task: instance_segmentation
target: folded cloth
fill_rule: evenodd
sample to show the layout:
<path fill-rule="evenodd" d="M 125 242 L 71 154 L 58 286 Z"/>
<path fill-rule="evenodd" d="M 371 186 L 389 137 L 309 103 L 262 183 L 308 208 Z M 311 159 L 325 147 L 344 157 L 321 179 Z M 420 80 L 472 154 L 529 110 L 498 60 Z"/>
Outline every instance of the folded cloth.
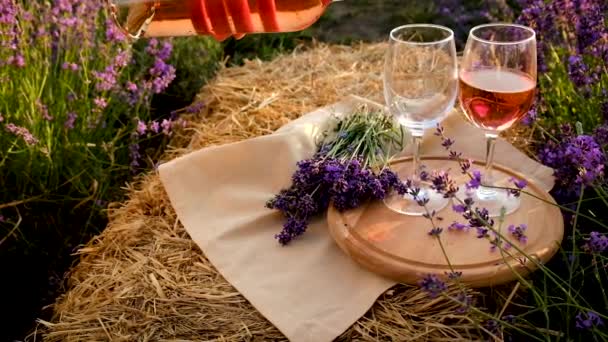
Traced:
<path fill-rule="evenodd" d="M 330 114 L 340 115 L 351 113 L 361 102 L 370 102 L 355 96 L 305 115 L 281 128 L 273 134 L 235 143 L 207 148 L 182 156 L 159 167 L 160 177 L 179 218 L 187 231 L 218 271 L 264 316 L 280 330 L 289 340 L 297 342 L 320 342 L 333 340 L 364 315 L 382 293 L 393 286 L 395 282 L 365 270 L 340 251 L 327 232 L 326 217 L 321 217 L 312 221 L 307 232 L 287 247 L 282 247 L 273 237 L 281 231 L 284 220 L 281 214 L 265 208 L 265 203 L 282 189 L 289 186 L 298 161 L 313 156 L 318 139 L 327 126 Z M 501 139 L 497 145 L 496 161 L 526 174 L 547 190 L 552 187 L 552 170 L 533 161 L 505 141 Z M 445 122 L 446 132 L 458 142 L 454 146 L 474 158 L 483 158 L 484 137 L 482 132 L 467 124 L 456 115 L 450 115 Z M 430 154 L 445 154 L 437 140 L 430 137 L 423 145 L 423 152 Z"/>

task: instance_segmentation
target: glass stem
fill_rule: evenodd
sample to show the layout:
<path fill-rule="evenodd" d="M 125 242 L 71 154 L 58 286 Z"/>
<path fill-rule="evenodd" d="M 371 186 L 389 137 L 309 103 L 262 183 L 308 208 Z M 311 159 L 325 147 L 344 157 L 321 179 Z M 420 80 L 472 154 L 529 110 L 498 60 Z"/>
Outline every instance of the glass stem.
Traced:
<path fill-rule="evenodd" d="M 420 148 L 422 140 L 422 136 L 420 135 L 413 135 L 413 150 L 414 148 L 413 155 L 413 178 L 412 180 L 415 186 L 418 186 L 420 183 L 419 173 L 420 161 Z"/>
<path fill-rule="evenodd" d="M 496 134 L 486 134 L 486 139 L 487 143 L 486 148 L 486 161 L 484 179 L 484 185 L 492 186 L 494 185 L 494 181 L 492 173 L 493 169 L 494 155 L 497 136 Z"/>

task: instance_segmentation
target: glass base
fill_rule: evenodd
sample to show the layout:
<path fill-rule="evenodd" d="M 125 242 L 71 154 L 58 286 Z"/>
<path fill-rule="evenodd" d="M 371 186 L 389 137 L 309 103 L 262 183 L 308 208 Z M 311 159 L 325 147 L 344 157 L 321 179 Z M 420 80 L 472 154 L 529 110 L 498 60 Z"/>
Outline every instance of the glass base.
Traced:
<path fill-rule="evenodd" d="M 421 216 L 427 213 L 427 209 L 430 214 L 432 211 L 438 212 L 445 208 L 448 204 L 449 200 L 443 197 L 444 196 L 427 187 L 422 186 L 420 193 L 419 198 L 428 198 L 429 202 L 424 206 L 420 206 L 412 196 L 408 194 L 404 196 L 397 194 L 399 193 L 393 192 L 384 199 L 384 203 L 390 210 L 404 215 L 415 216 Z"/>
<path fill-rule="evenodd" d="M 464 200 L 467 197 L 473 198 L 474 203 L 473 207 L 483 208 L 487 209 L 491 218 L 500 217 L 504 213 L 505 216 L 513 213 L 520 207 L 521 199 L 511 194 L 507 190 L 490 188 L 481 186 L 477 190 L 468 192 L 462 188 L 457 195 L 458 199 Z"/>

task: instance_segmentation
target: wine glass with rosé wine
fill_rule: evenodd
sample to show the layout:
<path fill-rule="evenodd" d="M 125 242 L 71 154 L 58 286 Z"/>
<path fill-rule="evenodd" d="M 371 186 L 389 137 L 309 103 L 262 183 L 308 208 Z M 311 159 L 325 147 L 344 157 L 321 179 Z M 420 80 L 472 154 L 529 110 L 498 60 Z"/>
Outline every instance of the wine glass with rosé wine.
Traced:
<path fill-rule="evenodd" d="M 528 27 L 518 25 L 497 23 L 477 26 L 471 30 L 466 45 L 459 75 L 460 92 L 459 97 L 460 106 L 467 120 L 485 133 L 487 142 L 485 171 L 482 175 L 481 186 L 473 191 L 462 189 L 458 196 L 466 196 L 472 198 L 478 206 L 487 209 L 491 217 L 511 214 L 520 207 L 520 198 L 512 195 L 508 190 L 500 188 L 492 176 L 492 172 L 496 139 L 501 132 L 508 129 L 526 115 L 534 101 L 537 82 L 537 47 L 535 31 Z"/>
<path fill-rule="evenodd" d="M 412 180 L 413 188 L 418 189 L 417 194 L 410 193 L 401 195 L 395 191 L 385 198 L 384 203 L 391 211 L 410 216 L 421 216 L 429 212 L 438 212 L 447 206 L 449 200 L 422 182 L 420 163 L 420 146 L 426 129 L 434 128 L 452 111 L 457 98 L 458 88 L 458 75 L 457 58 L 453 31 L 443 26 L 424 24 L 413 24 L 394 28 L 390 34 L 389 47 L 386 55 L 384 75 L 384 93 L 387 107 L 391 115 L 408 130 L 413 138 Z"/>

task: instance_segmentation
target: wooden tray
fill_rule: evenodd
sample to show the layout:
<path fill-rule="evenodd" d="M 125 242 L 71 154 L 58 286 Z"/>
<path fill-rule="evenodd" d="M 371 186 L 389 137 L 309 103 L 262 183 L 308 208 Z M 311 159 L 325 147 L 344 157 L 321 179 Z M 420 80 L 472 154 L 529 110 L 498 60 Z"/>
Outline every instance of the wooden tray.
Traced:
<path fill-rule="evenodd" d="M 328 222 L 330 234 L 342 250 L 358 263 L 371 271 L 407 284 L 414 284 L 426 274 L 433 273 L 443 277 L 450 270 L 436 238 L 427 235 L 432 226 L 428 220 L 422 217 L 403 216 L 390 210 L 380 201 L 375 201 L 353 210 L 341 213 L 330 205 L 328 212 Z M 500 249 L 492 252 L 489 240 L 477 238 L 476 231 L 449 231 L 445 229 L 454 221 L 465 223 L 464 219 L 452 210 L 451 203 L 438 215 L 445 219 L 439 225 L 444 228 L 441 238 L 452 265 L 457 271 L 462 272 L 462 281 L 474 287 L 482 287 L 502 284 L 517 279 L 516 272 L 524 277 L 536 268 L 531 260 L 526 261 L 513 248 L 508 251 L 514 256 L 501 255 Z M 503 235 L 529 255 L 546 263 L 558 250 L 564 234 L 563 218 L 559 208 L 522 193 L 520 209 L 506 217 L 501 227 Z M 460 174 L 458 164 L 443 157 L 425 157 L 422 162 L 430 169 L 451 169 L 454 177 Z M 499 184 L 507 185 L 510 177 L 527 178 L 501 165 L 495 165 L 494 177 Z M 527 244 L 520 244 L 509 234 L 507 228 L 511 224 L 527 224 Z M 403 158 L 395 161 L 390 167 L 403 178 L 411 174 L 411 158 Z M 555 203 L 554 199 L 545 191 L 529 180 L 527 191 L 551 203 Z M 474 168 L 482 169 L 484 163 L 474 160 Z M 467 176 L 461 176 L 455 180 L 465 182 Z M 499 226 L 499 218 L 495 218 L 495 227 Z"/>

